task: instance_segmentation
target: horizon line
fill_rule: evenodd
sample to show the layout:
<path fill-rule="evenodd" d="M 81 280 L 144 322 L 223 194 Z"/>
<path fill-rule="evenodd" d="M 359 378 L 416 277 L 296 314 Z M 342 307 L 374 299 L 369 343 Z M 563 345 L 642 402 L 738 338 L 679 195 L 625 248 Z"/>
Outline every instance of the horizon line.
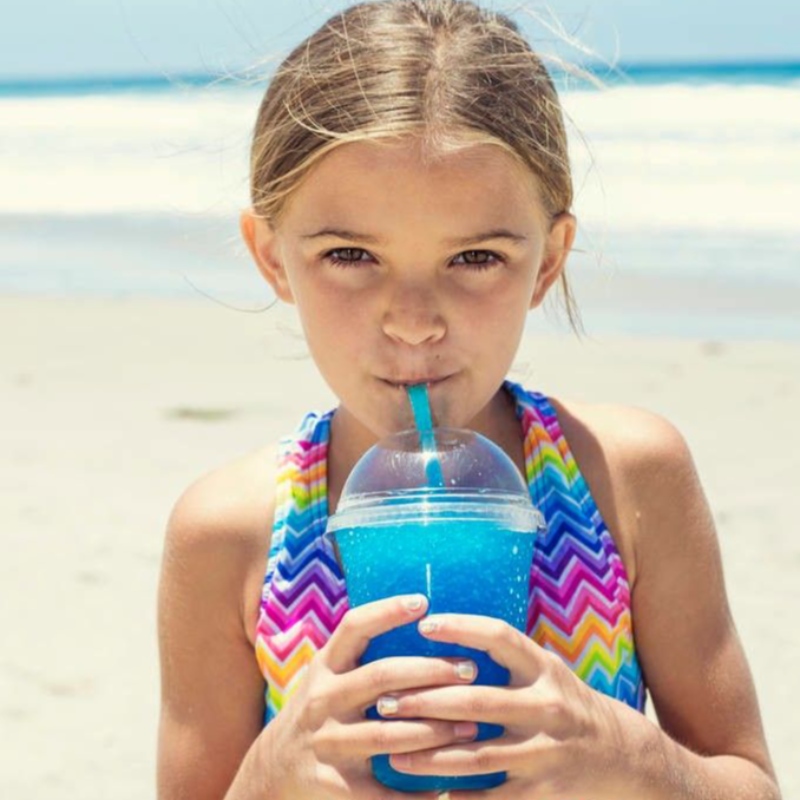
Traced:
<path fill-rule="evenodd" d="M 209 88 L 214 85 L 244 84 L 267 79 L 269 71 L 258 73 L 251 67 L 239 70 L 229 69 L 218 73 L 193 69 L 177 70 L 173 73 L 140 72 L 111 70 L 103 72 L 89 73 L 6 76 L 0 74 L 0 95 L 13 91 L 74 88 L 78 90 L 85 89 L 139 87 L 168 88 L 183 85 Z M 718 59 L 636 59 L 614 63 L 597 60 L 578 61 L 567 64 L 597 75 L 603 73 L 638 74 L 668 70 L 705 71 L 711 70 L 732 71 L 748 70 L 752 72 L 782 70 L 800 70 L 800 57 L 745 57 Z M 552 69 L 557 76 L 564 70 Z"/>

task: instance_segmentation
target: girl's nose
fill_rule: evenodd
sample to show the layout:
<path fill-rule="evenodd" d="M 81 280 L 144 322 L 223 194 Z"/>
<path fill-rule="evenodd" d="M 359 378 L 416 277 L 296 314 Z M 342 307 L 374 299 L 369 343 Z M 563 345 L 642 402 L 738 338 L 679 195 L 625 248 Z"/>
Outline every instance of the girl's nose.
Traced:
<path fill-rule="evenodd" d="M 446 331 L 446 323 L 430 292 L 424 292 L 417 290 L 402 290 L 394 294 L 384 314 L 382 326 L 385 335 L 398 342 L 414 346 L 426 343 L 434 343 L 442 339 Z"/>

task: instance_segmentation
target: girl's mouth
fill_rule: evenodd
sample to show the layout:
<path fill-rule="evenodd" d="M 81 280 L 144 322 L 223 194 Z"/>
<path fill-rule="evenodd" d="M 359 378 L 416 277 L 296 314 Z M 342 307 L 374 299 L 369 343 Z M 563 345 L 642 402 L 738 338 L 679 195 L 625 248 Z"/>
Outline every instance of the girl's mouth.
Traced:
<path fill-rule="evenodd" d="M 380 379 L 385 383 L 394 388 L 406 390 L 411 386 L 424 384 L 430 388 L 447 380 L 450 376 L 418 378 L 398 381 L 384 379 Z"/>

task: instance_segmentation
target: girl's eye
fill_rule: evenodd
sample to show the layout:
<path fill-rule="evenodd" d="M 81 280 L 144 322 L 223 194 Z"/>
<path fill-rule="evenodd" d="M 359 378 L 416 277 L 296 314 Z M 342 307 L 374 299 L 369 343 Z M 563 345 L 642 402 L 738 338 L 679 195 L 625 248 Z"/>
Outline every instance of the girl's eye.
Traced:
<path fill-rule="evenodd" d="M 330 251 L 325 254 L 325 258 L 332 264 L 339 267 L 346 267 L 356 265 L 364 261 L 369 258 L 369 254 L 365 250 L 358 248 L 341 248 Z"/>
<path fill-rule="evenodd" d="M 464 252 L 455 258 L 454 263 L 465 266 L 471 269 L 479 271 L 489 269 L 503 262 L 502 258 L 496 254 L 490 251 L 478 250 Z"/>

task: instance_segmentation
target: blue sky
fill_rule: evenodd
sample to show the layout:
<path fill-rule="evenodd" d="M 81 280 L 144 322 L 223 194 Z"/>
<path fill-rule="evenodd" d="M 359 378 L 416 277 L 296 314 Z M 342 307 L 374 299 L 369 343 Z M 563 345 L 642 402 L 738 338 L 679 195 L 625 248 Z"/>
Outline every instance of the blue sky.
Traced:
<path fill-rule="evenodd" d="M 0 32 L 0 79 L 108 74 L 154 74 L 243 68 L 265 54 L 281 52 L 323 21 L 329 12 L 343 6 L 341 0 L 27 0 L 5 4 Z M 714 0 L 553 0 L 547 3 L 567 28 L 607 59 L 617 52 L 622 61 L 800 60 L 800 2 L 796 0 L 761 0 L 757 3 Z M 495 0 L 494 6 L 505 9 L 524 4 L 508 0 Z M 544 3 L 530 1 L 528 8 L 543 9 Z"/>

